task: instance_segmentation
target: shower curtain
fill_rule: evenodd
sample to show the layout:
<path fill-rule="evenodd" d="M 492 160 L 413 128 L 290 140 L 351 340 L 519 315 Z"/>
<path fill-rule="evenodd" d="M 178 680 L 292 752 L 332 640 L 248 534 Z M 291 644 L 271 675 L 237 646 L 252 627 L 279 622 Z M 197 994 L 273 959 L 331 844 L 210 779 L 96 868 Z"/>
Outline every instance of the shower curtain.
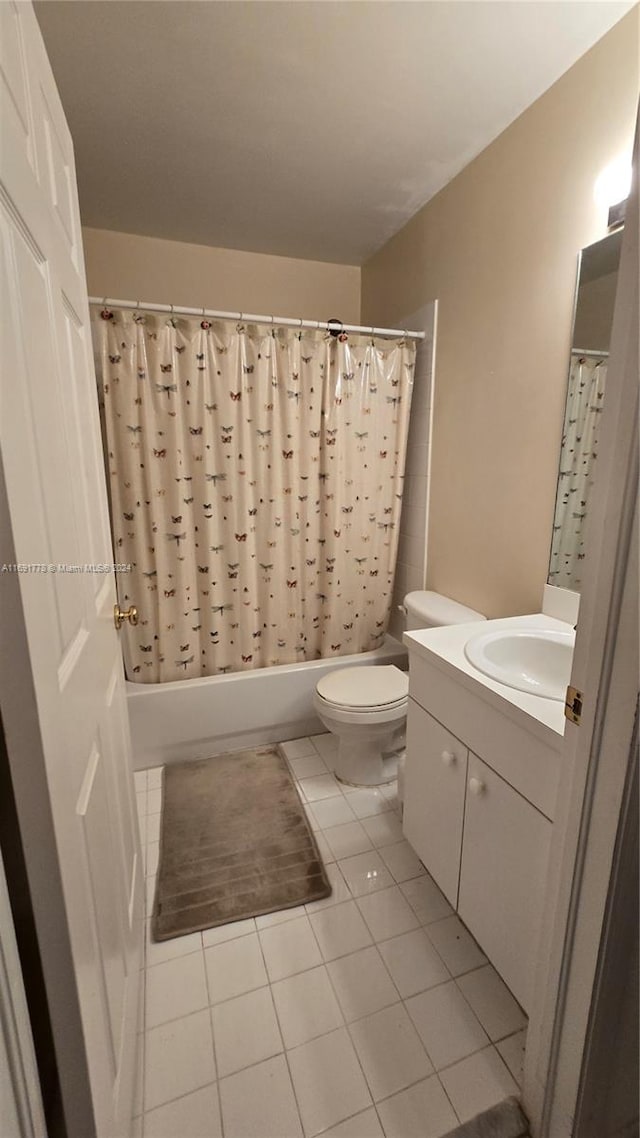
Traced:
<path fill-rule="evenodd" d="M 126 677 L 139 682 L 163 682 L 364 651 L 378 647 L 387 628 L 395 564 L 415 354 L 414 342 L 244 324 L 234 324 L 104 308 L 93 313 L 102 378 L 113 530 L 117 561 L 132 565 L 118 580 L 120 606 L 137 605 L 140 624 L 124 629 Z"/>
<path fill-rule="evenodd" d="M 597 458 L 599 423 L 602 410 L 607 368 L 606 357 L 573 356 L 571 363 L 563 431 L 550 564 L 549 583 L 556 586 L 579 591 L 581 584 L 585 526 L 591 489 L 594 478 L 594 466 Z"/>

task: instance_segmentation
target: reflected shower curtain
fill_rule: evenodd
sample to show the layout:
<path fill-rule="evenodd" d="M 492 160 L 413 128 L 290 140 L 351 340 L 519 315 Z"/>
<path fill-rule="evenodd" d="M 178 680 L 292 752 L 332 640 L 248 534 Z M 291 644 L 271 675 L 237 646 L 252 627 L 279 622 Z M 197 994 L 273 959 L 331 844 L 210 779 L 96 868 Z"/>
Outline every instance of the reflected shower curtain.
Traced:
<path fill-rule="evenodd" d="M 602 410 L 607 369 L 606 357 L 573 356 L 571 363 L 563 431 L 550 563 L 549 583 L 555 586 L 579 591 L 581 584 L 585 525 L 597 454 L 600 417 Z"/>
<path fill-rule="evenodd" d="M 407 432 L 415 357 L 415 343 L 248 325 L 107 309 L 93 313 L 102 376 L 115 557 L 133 568 L 118 580 L 120 605 L 136 604 L 141 618 L 137 627 L 124 630 L 126 675 L 137 682 L 162 682 L 371 650 L 380 644 L 387 626 L 396 558 Z"/>

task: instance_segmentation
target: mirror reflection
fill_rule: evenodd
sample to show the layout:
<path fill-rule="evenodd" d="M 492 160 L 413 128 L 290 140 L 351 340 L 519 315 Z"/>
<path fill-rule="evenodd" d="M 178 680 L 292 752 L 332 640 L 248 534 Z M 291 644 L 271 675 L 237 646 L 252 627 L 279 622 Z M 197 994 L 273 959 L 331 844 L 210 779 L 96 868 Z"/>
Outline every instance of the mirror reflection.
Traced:
<path fill-rule="evenodd" d="M 549 584 L 580 592 L 584 552 L 584 537 L 590 497 L 594 481 L 598 449 L 599 426 L 604 398 L 622 235 L 621 229 L 583 250 L 581 255 L 556 499 L 548 580 Z"/>

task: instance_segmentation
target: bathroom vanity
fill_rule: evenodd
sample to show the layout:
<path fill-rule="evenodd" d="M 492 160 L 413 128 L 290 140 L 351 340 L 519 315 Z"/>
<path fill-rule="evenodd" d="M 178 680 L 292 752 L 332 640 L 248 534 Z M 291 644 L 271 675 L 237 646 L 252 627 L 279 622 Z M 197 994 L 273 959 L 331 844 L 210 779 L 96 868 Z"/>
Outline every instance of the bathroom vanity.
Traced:
<path fill-rule="evenodd" d="M 410 660 L 409 697 L 403 827 L 408 841 L 524 1009 L 530 1010 L 560 769 L 564 719 L 564 701 L 519 690 L 480 672 L 467 656 L 469 642 L 479 640 L 478 623 L 405 633 Z M 503 653 L 501 676 L 510 665 L 509 652 L 532 651 L 540 673 L 549 667 L 551 681 L 561 691 L 564 672 L 570 664 L 574 630 L 563 622 L 541 614 L 486 622 L 482 627 L 483 642 L 497 641 Z M 536 686 L 535 667 L 525 660 L 521 681 Z M 560 646 L 546 656 L 549 641 Z"/>

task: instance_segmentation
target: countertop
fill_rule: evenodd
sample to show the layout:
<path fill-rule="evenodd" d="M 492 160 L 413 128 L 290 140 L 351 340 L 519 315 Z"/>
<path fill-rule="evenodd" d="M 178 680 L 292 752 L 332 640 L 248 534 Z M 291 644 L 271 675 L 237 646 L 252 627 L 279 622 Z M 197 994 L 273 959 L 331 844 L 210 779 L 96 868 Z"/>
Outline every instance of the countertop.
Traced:
<path fill-rule="evenodd" d="M 565 720 L 563 702 L 527 693 L 500 683 L 483 674 L 468 661 L 464 653 L 464 646 L 470 638 L 493 631 L 534 627 L 545 630 L 572 631 L 572 626 L 561 620 L 542 614 L 513 617 L 404 632 L 403 641 L 410 653 L 414 653 L 460 682 L 477 695 L 484 695 L 493 706 L 508 712 L 499 702 L 504 701 L 515 711 L 513 718 L 521 719 L 521 712 L 528 718 L 521 720 L 523 726 L 535 729 L 535 724 L 540 724 L 561 739 L 564 734 Z M 484 689 L 484 693 L 478 691 L 479 687 Z"/>

